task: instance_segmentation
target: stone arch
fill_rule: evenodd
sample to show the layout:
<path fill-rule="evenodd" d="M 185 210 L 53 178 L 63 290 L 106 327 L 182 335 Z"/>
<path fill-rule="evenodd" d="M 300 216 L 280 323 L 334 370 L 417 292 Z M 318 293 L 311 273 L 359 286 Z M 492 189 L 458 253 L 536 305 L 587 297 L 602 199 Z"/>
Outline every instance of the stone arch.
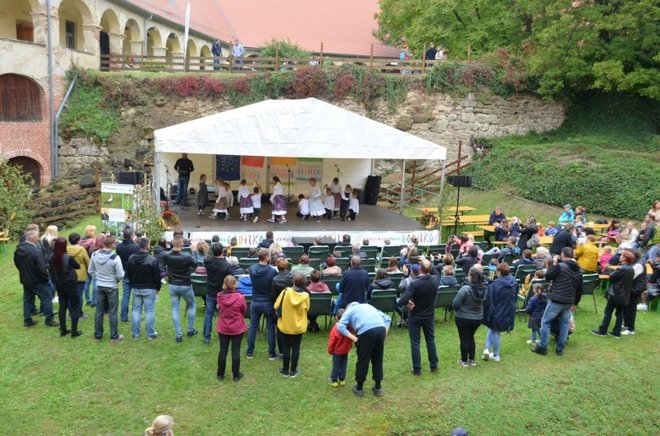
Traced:
<path fill-rule="evenodd" d="M 31 13 L 34 12 L 37 5 L 35 0 L 16 0 L 7 3 L 0 18 L 0 37 L 5 38 L 34 42 L 34 26 Z"/>
<path fill-rule="evenodd" d="M 31 176 L 32 180 L 32 186 L 37 188 L 41 186 L 41 177 L 43 169 L 40 163 L 36 160 L 26 156 L 21 155 L 19 156 L 13 157 L 7 160 L 9 163 L 16 166 L 21 168 L 23 173 Z"/>
<path fill-rule="evenodd" d="M 119 19 L 116 12 L 111 8 L 107 8 L 103 13 L 100 20 L 100 26 L 103 31 L 109 34 L 111 33 L 118 34 L 120 33 L 120 26 Z"/>
<path fill-rule="evenodd" d="M 81 0 L 63 0 L 59 6 L 58 13 L 60 24 L 60 47 L 78 50 L 83 50 L 86 45 L 84 30 L 85 26 L 93 25 L 92 15 L 88 6 Z"/>
<path fill-rule="evenodd" d="M 177 33 L 171 32 L 167 37 L 166 46 L 167 50 L 167 54 L 168 59 L 171 59 L 173 53 L 182 53 L 181 43 L 179 40 Z"/>
<path fill-rule="evenodd" d="M 210 47 L 206 44 L 205 44 L 201 46 L 199 55 L 200 57 L 200 70 L 205 70 L 207 64 L 211 67 L 213 63 L 213 56 Z"/>
<path fill-rule="evenodd" d="M 197 47 L 195 42 L 193 39 L 189 38 L 187 43 L 186 54 L 186 58 L 188 59 L 192 57 L 196 57 L 197 55 Z"/>
<path fill-rule="evenodd" d="M 155 27 L 150 27 L 147 32 L 147 56 L 154 56 L 154 48 L 159 48 L 163 47 L 162 37 L 160 31 Z"/>
<path fill-rule="evenodd" d="M 42 120 L 42 113 L 41 102 L 43 94 L 41 86 L 31 78 L 24 76 L 12 73 L 0 75 L 0 121 L 9 122 L 33 122 Z"/>
<path fill-rule="evenodd" d="M 124 28 L 123 53 L 125 55 L 137 55 L 141 54 L 142 34 L 139 23 L 135 19 L 131 18 L 126 21 Z"/>

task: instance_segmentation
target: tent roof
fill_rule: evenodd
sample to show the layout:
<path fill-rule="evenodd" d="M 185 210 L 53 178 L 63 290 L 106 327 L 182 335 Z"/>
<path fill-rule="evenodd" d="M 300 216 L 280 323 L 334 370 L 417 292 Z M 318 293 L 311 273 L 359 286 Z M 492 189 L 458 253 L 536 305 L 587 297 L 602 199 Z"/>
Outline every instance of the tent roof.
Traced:
<path fill-rule="evenodd" d="M 435 159 L 442 160 L 446 158 L 446 148 L 357 114 L 314 98 L 298 100 L 269 100 L 160 129 L 155 131 L 155 150 L 159 152 L 290 157 L 371 159 L 376 158 L 403 159 Z"/>

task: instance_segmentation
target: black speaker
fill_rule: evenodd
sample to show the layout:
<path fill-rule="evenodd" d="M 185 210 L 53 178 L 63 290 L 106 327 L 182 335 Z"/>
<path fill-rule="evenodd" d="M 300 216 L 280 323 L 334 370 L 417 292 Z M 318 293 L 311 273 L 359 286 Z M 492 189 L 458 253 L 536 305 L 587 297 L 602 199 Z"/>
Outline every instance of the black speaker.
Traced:
<path fill-rule="evenodd" d="M 144 183 L 144 172 L 119 172 L 118 179 L 118 184 L 125 184 L 136 185 Z"/>
<path fill-rule="evenodd" d="M 447 178 L 447 182 L 453 186 L 456 187 L 472 187 L 472 177 L 467 175 L 454 175 L 452 176 L 448 176 Z"/>
<path fill-rule="evenodd" d="M 379 176 L 372 176 L 368 176 L 364 191 L 364 203 L 371 205 L 376 205 L 378 200 L 380 187 L 382 178 Z"/>

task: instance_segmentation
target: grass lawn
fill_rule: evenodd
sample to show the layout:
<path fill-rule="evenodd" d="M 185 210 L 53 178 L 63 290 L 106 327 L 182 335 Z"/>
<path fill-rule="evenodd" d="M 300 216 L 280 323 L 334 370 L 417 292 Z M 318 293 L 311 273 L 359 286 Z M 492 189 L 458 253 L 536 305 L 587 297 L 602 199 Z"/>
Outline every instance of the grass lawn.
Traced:
<path fill-rule="evenodd" d="M 355 398 L 350 390 L 356 356 L 349 357 L 349 384 L 336 390 L 327 385 L 331 358 L 326 354 L 327 332 L 305 334 L 302 344 L 300 367 L 302 374 L 296 379 L 284 379 L 276 373 L 279 363 L 267 360 L 265 335 L 259 334 L 254 360 L 241 359 L 245 378 L 238 383 L 216 381 L 217 340 L 207 347 L 199 336 L 175 344 L 167 289 L 161 291 L 156 306 L 156 327 L 160 337 L 152 342 L 130 339 L 130 323 L 120 323 L 120 331 L 127 339 L 114 345 L 107 339 L 98 343 L 92 340 L 93 318 L 81 321 L 82 338 L 60 338 L 58 330 L 39 325 L 29 329 L 22 327 L 22 291 L 12 260 L 13 245 L 0 255 L 0 275 L 4 281 L 0 325 L 0 420 L 4 434 L 108 434 L 140 434 L 157 414 L 170 414 L 175 418 L 177 434 L 195 435 L 263 433 L 272 434 L 448 434 L 455 426 L 464 426 L 474 434 L 659 434 L 660 417 L 656 406 L 660 389 L 657 374 L 660 313 L 639 313 L 637 335 L 620 339 L 594 337 L 589 331 L 599 323 L 605 299 L 597 295 L 599 314 L 595 314 L 590 295 L 585 298 L 576 316 L 577 331 L 571 338 L 563 357 L 533 355 L 525 341 L 530 337 L 525 320 L 518 320 L 513 334 L 503 336 L 501 363 L 479 361 L 477 367 L 463 368 L 455 364 L 459 355 L 458 338 L 453 320 L 444 322 L 444 312 L 437 311 L 436 338 L 440 360 L 440 371 L 433 375 L 425 368 L 422 377 L 412 377 L 408 335 L 393 327 L 386 342 L 384 397 Z M 196 328 L 202 331 L 203 307 L 198 298 Z M 477 353 L 483 344 L 486 331 L 482 326 L 477 334 Z"/>

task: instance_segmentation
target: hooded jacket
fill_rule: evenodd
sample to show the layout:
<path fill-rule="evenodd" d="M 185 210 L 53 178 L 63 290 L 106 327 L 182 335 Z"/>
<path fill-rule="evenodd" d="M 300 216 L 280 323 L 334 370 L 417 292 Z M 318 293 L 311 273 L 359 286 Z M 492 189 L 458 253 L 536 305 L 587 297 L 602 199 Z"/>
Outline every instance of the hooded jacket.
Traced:
<path fill-rule="evenodd" d="M 578 245 L 575 251 L 575 257 L 576 255 L 578 265 L 585 271 L 590 272 L 596 272 L 598 265 L 598 247 L 594 243 L 589 241 L 582 245 Z"/>
<path fill-rule="evenodd" d="M 220 334 L 232 336 L 242 334 L 247 330 L 244 318 L 247 308 L 246 300 L 243 295 L 235 290 L 226 290 L 218 293 L 216 299 L 219 310 L 219 314 L 217 324 L 217 330 Z"/>
<path fill-rule="evenodd" d="M 484 324 L 493 331 L 509 331 L 513 329 L 517 307 L 516 302 L 518 285 L 513 275 L 507 274 L 496 279 L 488 286 L 486 303 L 484 307 Z"/>
<path fill-rule="evenodd" d="M 77 278 L 76 270 L 81 268 L 81 265 L 71 256 L 67 254 L 63 254 L 62 265 L 59 269 L 53 264 L 52 255 L 50 257 L 49 264 L 49 268 L 52 280 L 55 286 L 58 291 L 65 291 L 75 292 L 76 286 L 78 281 Z"/>
<path fill-rule="evenodd" d="M 293 273 L 286 270 L 282 272 L 278 272 L 274 277 L 273 276 L 271 290 L 272 288 L 273 301 L 275 301 L 280 294 L 285 288 L 293 286 Z"/>
<path fill-rule="evenodd" d="M 633 285 L 634 271 L 633 267 L 631 265 L 623 264 L 609 275 L 609 280 L 611 284 L 607 292 L 607 299 L 614 304 L 619 305 L 628 305 Z"/>
<path fill-rule="evenodd" d="M 260 264 L 256 264 L 249 267 L 249 273 L 252 284 L 252 292 L 253 302 L 268 302 L 272 303 L 274 300 L 271 288 L 273 279 L 278 272 L 269 265 Z"/>
<path fill-rule="evenodd" d="M 371 295 L 374 290 L 379 290 L 396 289 L 396 285 L 391 279 L 386 278 L 375 280 L 369 287 L 367 291 L 367 300 L 371 299 Z"/>
<path fill-rule="evenodd" d="M 191 286 L 191 272 L 194 271 L 197 266 L 197 262 L 190 254 L 179 251 L 172 250 L 164 254 L 163 259 L 166 266 L 170 285 L 183 286 Z"/>
<path fill-rule="evenodd" d="M 482 286 L 480 287 L 473 284 L 469 284 L 461 287 L 453 301 L 452 306 L 455 311 L 455 316 L 459 318 L 482 321 L 483 317 L 483 306 L 486 299 L 486 288 Z"/>
<path fill-rule="evenodd" d="M 87 272 L 96 280 L 97 286 L 114 289 L 118 287 L 118 283 L 124 276 L 124 270 L 122 266 L 121 259 L 114 253 L 110 250 L 102 249 L 94 252 L 90 260 L 90 264 Z"/>
<path fill-rule="evenodd" d="M 231 266 L 224 257 L 219 258 L 215 257 L 206 257 L 204 260 L 204 265 L 207 272 L 207 295 L 209 298 L 216 299 L 223 286 L 224 281 L 227 276 L 232 275 L 232 268 Z"/>
<path fill-rule="evenodd" d="M 302 334 L 307 331 L 307 326 L 308 322 L 307 315 L 310 305 L 310 300 L 309 295 L 304 289 L 294 288 L 286 288 L 279 296 L 275 302 L 274 307 L 276 311 L 281 307 L 281 315 L 278 319 L 277 326 L 282 333 L 290 335 L 297 335 Z"/>
<path fill-rule="evenodd" d="M 69 244 L 67 247 L 67 254 L 73 257 L 80 266 L 80 268 L 76 269 L 77 279 L 78 282 L 85 282 L 87 279 L 87 270 L 89 266 L 90 261 L 89 256 L 86 249 L 78 244 L 74 245 Z"/>
<path fill-rule="evenodd" d="M 541 319 L 547 305 L 547 293 L 542 293 L 539 295 L 533 295 L 528 302 L 525 310 L 529 315 L 530 319 Z"/>
<path fill-rule="evenodd" d="M 160 270 L 157 259 L 147 252 L 139 251 L 129 257 L 127 265 L 126 275 L 130 282 L 132 288 L 139 289 L 151 289 L 160 290 L 161 285 Z"/>
<path fill-rule="evenodd" d="M 49 278 L 46 261 L 41 250 L 35 245 L 29 242 L 22 242 L 16 249 L 14 255 L 14 263 L 19 272 L 20 281 L 23 286 L 29 287 L 33 287 L 40 284 L 44 284 L 48 282 Z"/>
<path fill-rule="evenodd" d="M 578 264 L 572 260 L 562 261 L 557 264 L 549 267 L 545 275 L 545 279 L 552 281 L 551 293 L 549 297 L 551 301 L 561 304 L 578 304 L 581 298 L 582 292 L 582 271 Z"/>

